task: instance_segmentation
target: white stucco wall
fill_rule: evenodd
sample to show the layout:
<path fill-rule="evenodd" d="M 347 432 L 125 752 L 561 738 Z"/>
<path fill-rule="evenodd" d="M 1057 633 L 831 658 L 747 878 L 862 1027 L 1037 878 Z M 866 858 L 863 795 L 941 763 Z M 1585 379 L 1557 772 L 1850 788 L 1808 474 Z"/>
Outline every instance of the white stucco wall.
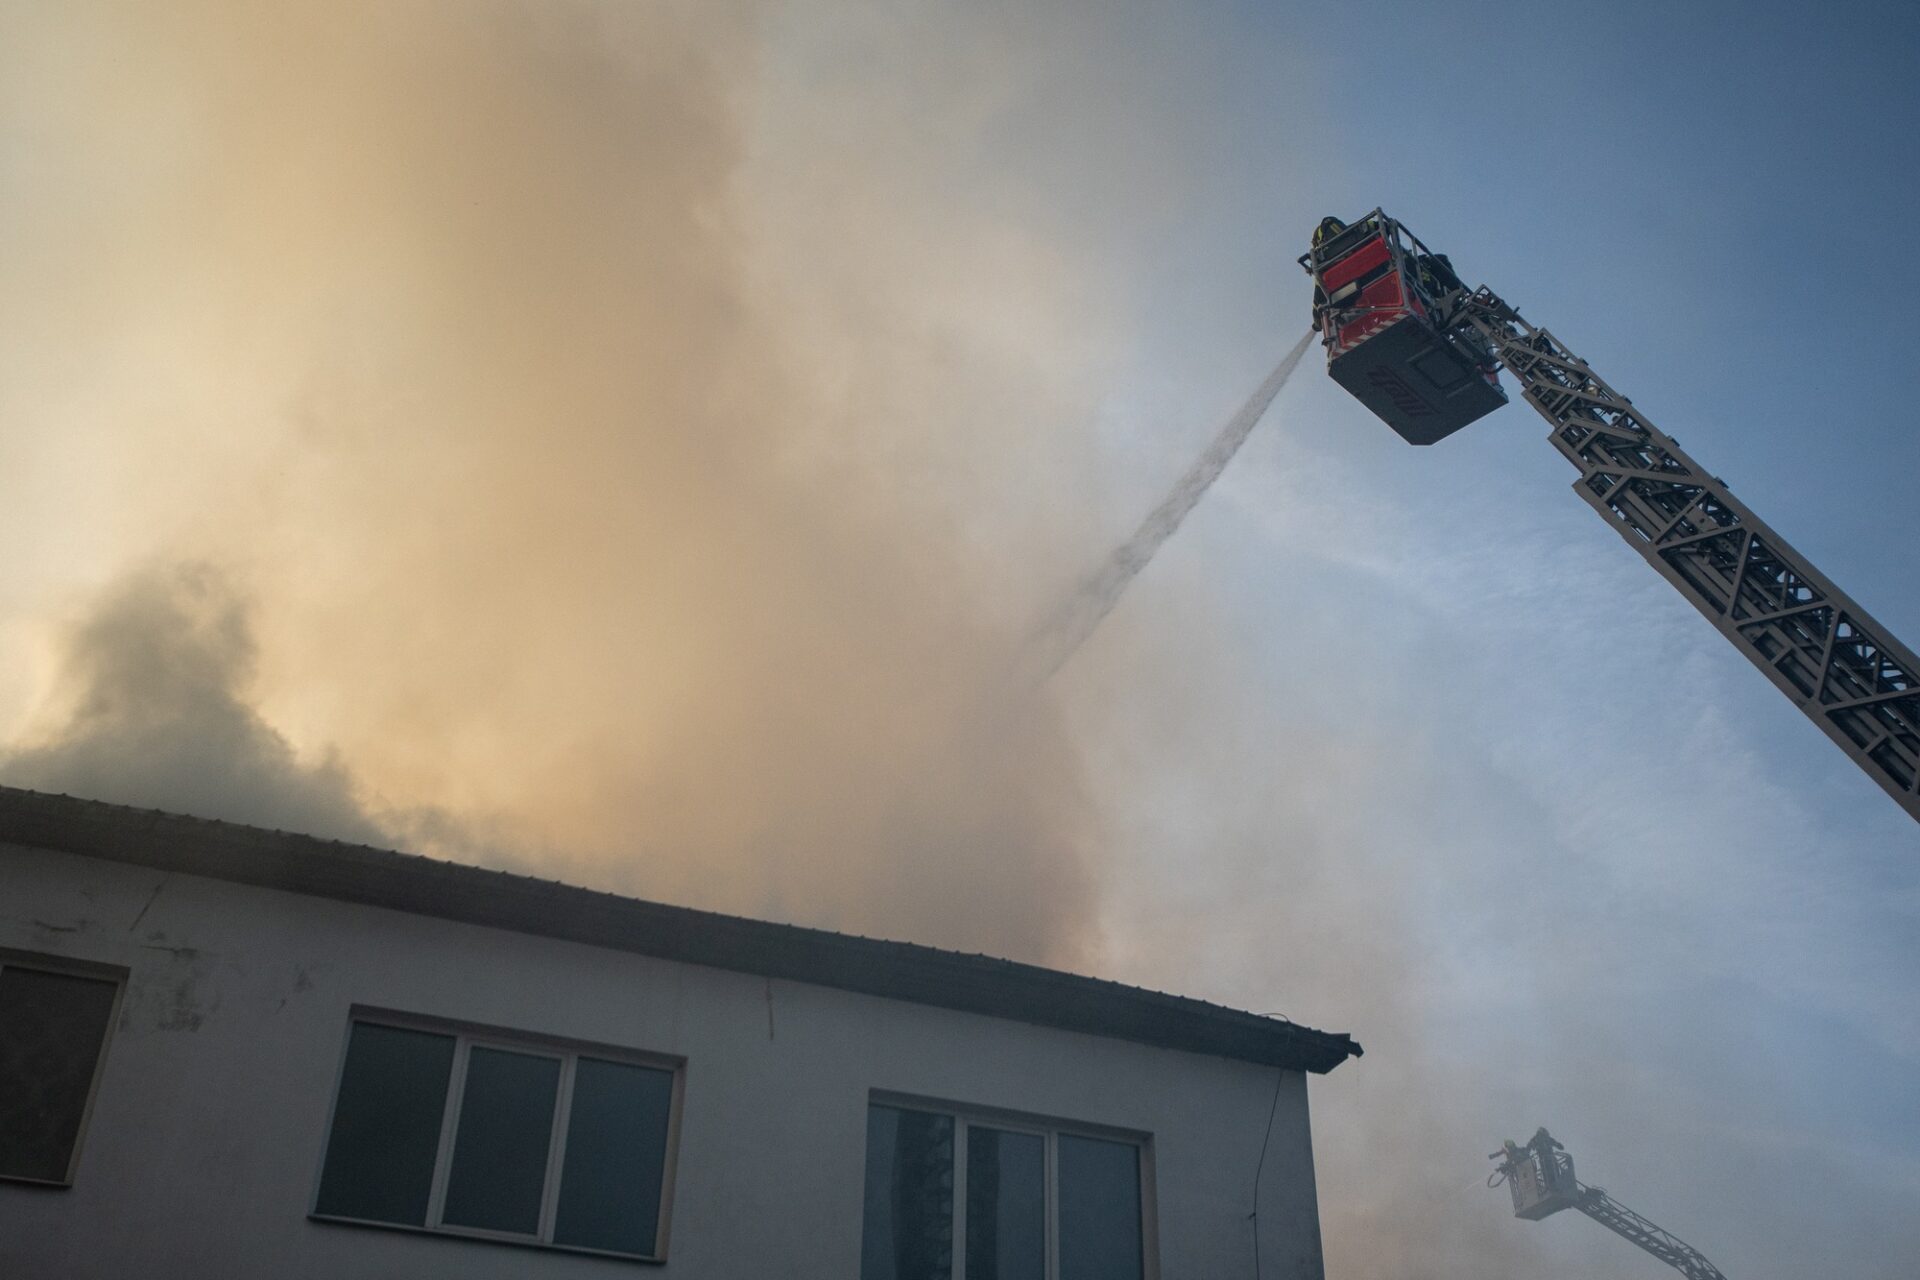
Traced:
<path fill-rule="evenodd" d="M 1252 1278 L 1251 1194 L 1276 1077 L 1280 1091 L 1259 1211 L 1264 1280 L 1322 1280 L 1304 1075 L 1230 1061 L 503 931 L 0 843 L 0 946 L 121 965 L 132 973 L 72 1189 L 50 1190 L 0 1182 L 0 1275 L 12 1280 L 64 1277 L 589 1277 L 648 1270 L 644 1264 L 308 1220 L 351 1005 L 359 1004 L 682 1056 L 687 1062 L 667 1275 L 703 1280 L 858 1277 L 866 1106 L 874 1089 L 1150 1133 L 1160 1276 L 1168 1280 Z"/>

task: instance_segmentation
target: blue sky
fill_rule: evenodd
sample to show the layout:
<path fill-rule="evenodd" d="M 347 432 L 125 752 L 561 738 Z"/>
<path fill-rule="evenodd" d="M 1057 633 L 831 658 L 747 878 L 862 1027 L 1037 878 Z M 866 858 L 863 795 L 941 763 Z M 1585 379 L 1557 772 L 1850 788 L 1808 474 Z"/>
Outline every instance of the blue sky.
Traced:
<path fill-rule="evenodd" d="M 1361 722 L 1404 751 L 1400 770 L 1329 771 L 1322 782 L 1374 816 L 1350 844 L 1412 842 L 1413 850 L 1376 854 L 1417 943 L 1432 1071 L 1425 1101 L 1520 1135 L 1545 1122 L 1576 1148 L 1588 1176 L 1702 1246 L 1732 1275 L 1826 1272 L 1836 1247 L 1864 1274 L 1901 1274 L 1916 1244 L 1900 1221 L 1915 1189 L 1920 1063 L 1911 1010 L 1919 963 L 1912 825 L 1578 501 L 1537 417 L 1519 405 L 1430 450 L 1410 449 L 1325 382 L 1289 390 L 1179 557 L 1222 601 L 1264 694 L 1326 730 Z M 1274 283 L 1268 332 L 1296 324 L 1302 288 L 1284 270 L 1316 216 L 1383 206 L 1590 361 L 1897 634 L 1920 632 L 1920 579 L 1909 526 L 1920 448 L 1901 411 L 1909 365 L 1902 301 L 1916 286 L 1916 256 L 1899 248 L 1917 196 L 1905 141 L 1920 120 L 1910 68 L 1920 29 L 1910 11 L 1844 6 L 1813 21 L 1797 6 L 1379 6 L 1307 22 L 1293 9 L 1244 13 L 1221 119 L 1246 165 L 1193 257 L 1257 261 L 1249 276 Z M 1566 1274 L 1641 1274 L 1623 1243 L 1558 1222 L 1507 1229 L 1552 1236 L 1533 1263 Z M 1348 1124 L 1363 1104 L 1371 1057 L 1316 1092 Z M 1377 1169 L 1374 1153 L 1329 1173 L 1329 1215 Z M 1276 133 L 1287 159 L 1268 171 L 1250 158 Z M 1259 73 L 1267 57 L 1304 79 Z M 1184 255 L 1161 281 L 1177 291 Z"/>

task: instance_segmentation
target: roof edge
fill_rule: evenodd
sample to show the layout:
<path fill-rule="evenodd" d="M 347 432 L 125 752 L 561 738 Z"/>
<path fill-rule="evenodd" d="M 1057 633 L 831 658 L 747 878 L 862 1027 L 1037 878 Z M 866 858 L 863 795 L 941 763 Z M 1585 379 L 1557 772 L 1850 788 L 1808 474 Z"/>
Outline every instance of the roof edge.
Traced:
<path fill-rule="evenodd" d="M 998 958 L 663 904 L 497 870 L 311 836 L 0 785 L 0 841 L 423 915 L 727 970 L 792 980 L 959 1011 L 1321 1074 L 1363 1051 L 1353 1038 L 1194 999 Z"/>

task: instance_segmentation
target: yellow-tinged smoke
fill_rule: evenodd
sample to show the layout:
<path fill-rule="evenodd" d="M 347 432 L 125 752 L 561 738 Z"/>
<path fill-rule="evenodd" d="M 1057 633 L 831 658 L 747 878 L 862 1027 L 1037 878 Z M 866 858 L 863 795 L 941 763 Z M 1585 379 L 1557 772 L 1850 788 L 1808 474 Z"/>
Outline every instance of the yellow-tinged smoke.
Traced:
<path fill-rule="evenodd" d="M 15 457 L 1 529 L 16 547 L 0 640 L 23 674 L 0 699 L 22 722 L 1 779 L 491 858 L 678 901 L 1071 963 L 1087 940 L 1093 820 L 1074 751 L 1048 706 L 971 728 L 1041 583 L 1065 567 L 1008 560 L 1017 526 L 965 527 L 954 512 L 1018 471 L 1030 441 L 1086 410 L 1100 333 L 1074 301 L 1100 286 L 1060 252 L 923 178 L 916 140 L 875 122 L 863 156 L 844 138 L 822 138 L 804 166 L 779 150 L 780 87 L 761 74 L 769 28 L 754 5 L 464 4 L 12 9 L 0 59 L 12 184 L 0 221 L 15 250 L 0 280 L 0 393 Z"/>

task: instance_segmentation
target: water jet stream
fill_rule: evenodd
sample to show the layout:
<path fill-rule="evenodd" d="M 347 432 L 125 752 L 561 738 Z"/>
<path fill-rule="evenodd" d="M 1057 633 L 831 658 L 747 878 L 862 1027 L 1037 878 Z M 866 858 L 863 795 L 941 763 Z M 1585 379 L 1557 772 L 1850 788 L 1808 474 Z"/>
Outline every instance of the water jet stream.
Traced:
<path fill-rule="evenodd" d="M 1019 688 L 1036 689 L 1068 662 L 1117 605 L 1125 591 L 1221 475 L 1301 361 L 1314 337 L 1309 331 L 1287 353 L 1138 528 L 1034 630 L 1019 668 Z"/>

